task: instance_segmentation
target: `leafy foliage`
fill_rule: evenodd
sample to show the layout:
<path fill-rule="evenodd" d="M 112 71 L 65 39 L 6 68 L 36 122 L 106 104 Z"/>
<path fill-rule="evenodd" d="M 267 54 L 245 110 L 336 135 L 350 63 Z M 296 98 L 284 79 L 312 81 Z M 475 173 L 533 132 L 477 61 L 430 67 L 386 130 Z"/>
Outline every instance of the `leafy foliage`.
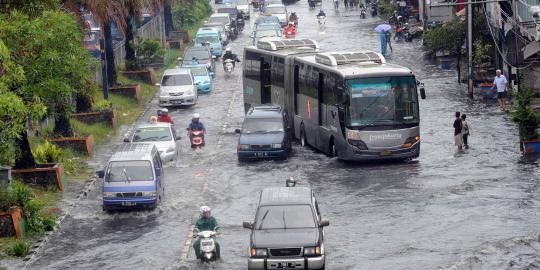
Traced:
<path fill-rule="evenodd" d="M 459 53 L 464 42 L 465 38 L 465 22 L 459 19 L 457 19 L 451 22 L 436 26 L 437 27 L 427 30 L 424 34 L 424 45 L 426 50 L 431 53 L 434 53 L 438 51 L 449 51 L 453 53 Z"/>
<path fill-rule="evenodd" d="M 12 192 L 10 192 L 5 186 L 1 186 L 3 187 L 0 187 L 0 212 L 7 212 L 9 211 L 11 207 L 16 206 L 16 199 Z"/>
<path fill-rule="evenodd" d="M 101 100 L 95 101 L 92 106 L 94 111 L 106 111 L 111 109 L 112 107 L 112 102 L 108 100 L 102 99 Z"/>
<path fill-rule="evenodd" d="M 492 45 L 487 43 L 485 44 L 480 40 L 476 40 L 473 44 L 473 49 L 474 47 L 473 54 L 473 62 L 475 65 L 479 65 L 483 63 L 491 61 L 491 57 L 490 53 L 491 51 Z"/>
<path fill-rule="evenodd" d="M 30 247 L 26 242 L 18 240 L 11 245 L 9 252 L 11 255 L 19 257 L 23 257 L 27 255 L 28 254 L 30 250 Z"/>
<path fill-rule="evenodd" d="M 389 1 L 380 1 L 378 5 L 378 12 L 380 16 L 387 18 L 389 18 L 394 12 L 395 11 L 399 9 L 399 7 L 396 3 L 395 5 L 393 4 Z"/>
<path fill-rule="evenodd" d="M 59 11 L 46 11 L 39 17 L 32 19 L 20 12 L 15 11 L 8 14 L 0 15 L 0 37 L 5 43 L 11 52 L 12 59 L 24 70 L 25 80 L 14 86 L 15 93 L 21 97 L 25 102 L 31 102 L 37 98 L 47 106 L 49 113 L 55 117 L 66 116 L 74 109 L 72 99 L 77 92 L 88 89 L 84 86 L 91 82 L 89 68 L 89 55 L 82 46 L 82 33 L 75 19 L 65 12 Z"/>
<path fill-rule="evenodd" d="M 56 163 L 60 161 L 62 157 L 62 151 L 60 148 L 53 144 L 47 141 L 45 141 L 45 142 L 39 145 L 38 146 L 34 152 L 34 155 L 37 161 L 41 163 Z"/>
<path fill-rule="evenodd" d="M 533 96 L 533 92 L 528 88 L 522 84 L 516 94 L 516 99 L 515 110 L 512 115 L 515 122 L 518 123 L 519 129 L 519 135 L 522 140 L 528 140 L 535 139 L 539 136 L 536 133 L 536 128 L 540 122 L 538 116 L 534 110 L 530 106 L 531 101 Z"/>
<path fill-rule="evenodd" d="M 212 12 L 212 8 L 209 2 L 205 0 L 194 0 L 189 4 L 180 4 L 174 5 L 172 10 L 173 16 L 173 20 L 175 28 L 178 29 L 190 27 L 195 25 L 201 21 L 205 18 Z"/>
<path fill-rule="evenodd" d="M 163 58 L 164 50 L 161 44 L 158 40 L 150 39 L 143 39 L 145 40 L 139 38 L 136 47 L 136 51 L 137 57 L 141 65 L 142 64 L 149 64 L 157 61 Z"/>

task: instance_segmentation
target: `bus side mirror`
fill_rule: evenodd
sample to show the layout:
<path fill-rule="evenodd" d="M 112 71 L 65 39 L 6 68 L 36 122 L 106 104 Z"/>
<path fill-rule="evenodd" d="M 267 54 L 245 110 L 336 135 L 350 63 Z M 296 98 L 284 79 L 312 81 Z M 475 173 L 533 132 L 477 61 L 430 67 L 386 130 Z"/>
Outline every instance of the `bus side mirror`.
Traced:
<path fill-rule="evenodd" d="M 96 173 L 97 177 L 100 178 L 104 178 L 105 174 L 105 171 L 103 170 L 98 170 Z"/>
<path fill-rule="evenodd" d="M 420 86 L 420 95 L 421 99 L 426 99 L 426 95 L 425 88 L 423 83 L 421 83 Z"/>
<path fill-rule="evenodd" d="M 157 177 L 161 176 L 161 168 L 155 168 L 155 173 Z"/>

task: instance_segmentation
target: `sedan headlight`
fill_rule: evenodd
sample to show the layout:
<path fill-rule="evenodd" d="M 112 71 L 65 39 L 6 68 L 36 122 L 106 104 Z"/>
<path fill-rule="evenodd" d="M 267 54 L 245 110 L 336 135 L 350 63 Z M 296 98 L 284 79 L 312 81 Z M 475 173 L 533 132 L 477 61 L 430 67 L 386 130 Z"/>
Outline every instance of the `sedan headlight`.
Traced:
<path fill-rule="evenodd" d="M 253 248 L 251 248 L 250 253 L 251 257 L 268 257 L 268 253 L 267 249 Z"/>
<path fill-rule="evenodd" d="M 248 144 L 239 144 L 238 147 L 239 150 L 248 150 L 250 149 L 250 145 Z"/>
<path fill-rule="evenodd" d="M 112 198 L 116 197 L 116 192 L 103 192 L 103 198 Z"/>
<path fill-rule="evenodd" d="M 282 144 L 280 143 L 276 144 L 272 144 L 272 148 L 277 149 L 278 149 L 282 148 Z"/>
<path fill-rule="evenodd" d="M 304 250 L 304 256 L 314 256 L 321 255 L 321 250 L 320 246 L 315 246 L 317 247 L 305 247 Z"/>
<path fill-rule="evenodd" d="M 157 195 L 156 191 L 148 191 L 146 192 L 142 192 L 142 196 L 145 197 L 156 197 Z"/>
<path fill-rule="evenodd" d="M 411 148 L 416 142 L 420 141 L 420 136 L 414 136 L 416 137 L 411 137 L 407 138 L 403 145 L 403 147 L 407 148 Z"/>

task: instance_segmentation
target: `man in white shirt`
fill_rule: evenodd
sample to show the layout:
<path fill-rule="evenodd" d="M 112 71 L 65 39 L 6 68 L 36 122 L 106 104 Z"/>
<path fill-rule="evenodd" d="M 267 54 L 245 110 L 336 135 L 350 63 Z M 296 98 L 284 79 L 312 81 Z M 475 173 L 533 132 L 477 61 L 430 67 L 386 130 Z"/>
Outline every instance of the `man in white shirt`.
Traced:
<path fill-rule="evenodd" d="M 497 69 L 496 71 L 496 75 L 493 82 L 494 86 L 493 89 L 497 89 L 499 107 L 500 107 L 501 111 L 505 111 L 505 99 L 507 94 L 507 90 L 508 82 L 505 76 L 501 74 L 501 70 Z"/>

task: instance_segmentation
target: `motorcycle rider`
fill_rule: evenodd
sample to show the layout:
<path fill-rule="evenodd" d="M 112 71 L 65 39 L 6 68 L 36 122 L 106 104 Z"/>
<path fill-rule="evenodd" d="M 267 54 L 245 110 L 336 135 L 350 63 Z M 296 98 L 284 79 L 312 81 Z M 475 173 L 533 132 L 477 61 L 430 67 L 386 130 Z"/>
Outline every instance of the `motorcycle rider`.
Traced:
<path fill-rule="evenodd" d="M 320 10 L 316 17 L 318 18 L 321 17 L 326 17 L 326 16 L 325 12 L 321 9 Z"/>
<path fill-rule="evenodd" d="M 193 114 L 191 123 L 188 126 L 187 130 L 188 132 L 195 131 L 201 131 L 206 132 L 205 128 L 202 122 L 199 121 L 200 116 L 198 113 L 194 113 L 196 114 Z"/>
<path fill-rule="evenodd" d="M 291 21 L 290 21 L 287 26 L 283 29 L 283 33 L 284 32 L 286 37 L 295 36 L 296 34 L 296 29 L 293 22 Z"/>
<path fill-rule="evenodd" d="M 206 206 L 200 206 L 200 211 L 201 215 L 194 226 L 200 231 L 214 231 L 218 224 L 215 218 L 211 216 L 211 211 L 210 207 Z M 193 245 L 197 259 L 200 259 L 200 239 L 197 239 Z M 216 254 L 216 258 L 219 259 L 220 257 L 220 248 L 219 244 L 216 240 L 215 242 Z"/>
<path fill-rule="evenodd" d="M 237 14 L 237 18 L 236 19 L 237 25 L 239 29 L 240 31 L 240 29 L 244 29 L 245 25 L 243 13 L 242 12 L 238 12 Z"/>
<path fill-rule="evenodd" d="M 225 69 L 226 60 L 232 60 L 233 67 L 235 67 L 235 63 L 240 61 L 237 55 L 232 53 L 232 49 L 229 47 L 227 47 L 225 51 L 225 53 L 222 58 L 223 60 L 223 66 Z"/>
<path fill-rule="evenodd" d="M 297 12 L 291 12 L 291 13 L 289 17 L 289 22 L 293 22 L 295 27 L 296 26 L 297 26 L 299 18 L 296 13 Z"/>
<path fill-rule="evenodd" d="M 166 122 L 171 124 L 175 124 L 174 123 L 172 119 L 168 113 L 168 109 L 167 108 L 163 108 L 159 110 L 158 111 L 158 122 Z"/>
<path fill-rule="evenodd" d="M 191 64 L 194 65 L 198 65 L 199 64 L 198 59 L 194 56 L 193 58 L 192 56 Z"/>

